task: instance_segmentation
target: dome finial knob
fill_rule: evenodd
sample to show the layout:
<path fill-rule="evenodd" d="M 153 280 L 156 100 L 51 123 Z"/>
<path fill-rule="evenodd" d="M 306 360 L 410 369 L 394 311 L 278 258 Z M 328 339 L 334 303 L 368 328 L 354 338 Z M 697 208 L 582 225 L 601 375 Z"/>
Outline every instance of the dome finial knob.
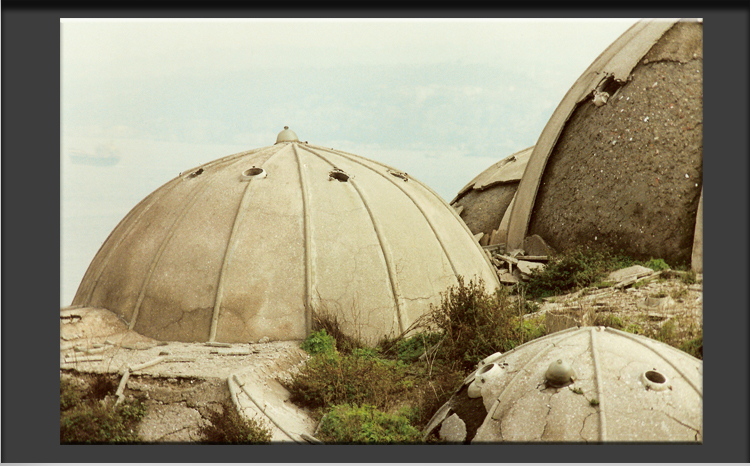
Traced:
<path fill-rule="evenodd" d="M 299 142 L 299 139 L 294 131 L 290 130 L 288 126 L 284 126 L 284 130 L 279 133 L 277 137 L 276 144 L 283 142 Z"/>

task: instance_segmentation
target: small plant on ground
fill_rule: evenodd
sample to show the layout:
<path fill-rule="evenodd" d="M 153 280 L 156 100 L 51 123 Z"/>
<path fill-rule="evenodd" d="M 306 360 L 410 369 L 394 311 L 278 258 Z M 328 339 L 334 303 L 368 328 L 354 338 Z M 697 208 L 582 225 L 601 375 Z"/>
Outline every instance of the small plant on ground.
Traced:
<path fill-rule="evenodd" d="M 321 330 L 311 333 L 304 341 L 301 346 L 302 349 L 312 355 L 323 353 L 333 353 L 336 348 L 335 341 L 333 337 L 329 335 L 325 329 L 321 329 Z"/>
<path fill-rule="evenodd" d="M 595 284 L 605 277 L 606 272 L 617 269 L 628 262 L 623 258 L 599 251 L 585 251 L 578 249 L 572 252 L 558 256 L 552 259 L 542 271 L 533 272 L 528 283 L 522 285 L 525 289 L 526 296 L 530 299 L 537 299 L 572 292 Z"/>
<path fill-rule="evenodd" d="M 145 414 L 145 408 L 139 400 L 125 400 L 122 404 L 115 405 L 115 400 L 112 396 L 115 390 L 115 384 L 106 376 L 97 376 L 90 384 L 87 391 L 83 391 L 68 380 L 61 377 L 60 384 L 60 444 L 74 444 L 139 443 L 140 439 L 136 432 L 137 424 Z"/>
<path fill-rule="evenodd" d="M 213 412 L 208 416 L 211 423 L 201 426 L 200 433 L 203 438 L 202 443 L 229 444 L 256 444 L 269 443 L 271 439 L 271 432 L 266 424 L 256 419 L 246 419 L 239 413 L 231 403 L 223 403 L 221 412 Z"/>
<path fill-rule="evenodd" d="M 621 318 L 615 315 L 607 313 L 598 313 L 595 319 L 594 324 L 596 326 L 602 326 L 609 327 L 617 329 L 621 329 L 625 328 L 625 324 L 623 322 Z"/>
<path fill-rule="evenodd" d="M 325 331 L 327 335 L 331 336 L 336 343 L 336 347 L 338 351 L 344 354 L 351 354 L 354 349 L 367 347 L 367 345 L 359 338 L 346 333 L 342 330 L 342 325 L 338 318 L 336 313 L 332 312 L 325 304 L 318 304 L 314 309 L 312 313 L 313 321 L 313 331 Z"/>
<path fill-rule="evenodd" d="M 691 270 L 685 273 L 685 274 L 681 276 L 681 279 L 684 284 L 689 285 L 696 284 L 697 282 L 697 275 L 695 271 Z"/>
<path fill-rule="evenodd" d="M 328 443 L 347 444 L 408 444 L 419 443 L 421 439 L 420 432 L 410 424 L 408 418 L 401 413 L 391 414 L 382 411 L 371 405 L 353 405 L 345 404 L 334 406 L 321 420 L 318 436 L 320 440 Z"/>
<path fill-rule="evenodd" d="M 397 359 L 405 363 L 412 363 L 418 360 L 423 356 L 425 352 L 431 349 L 441 341 L 441 335 L 437 333 L 422 332 L 406 339 L 401 339 L 396 342 Z"/>
<path fill-rule="evenodd" d="M 679 349 L 699 359 L 703 360 L 703 333 L 702 328 L 695 337 L 691 339 L 684 341 L 680 344 Z"/>
<path fill-rule="evenodd" d="M 670 266 L 662 259 L 654 259 L 652 258 L 643 265 L 655 271 L 670 270 Z"/>

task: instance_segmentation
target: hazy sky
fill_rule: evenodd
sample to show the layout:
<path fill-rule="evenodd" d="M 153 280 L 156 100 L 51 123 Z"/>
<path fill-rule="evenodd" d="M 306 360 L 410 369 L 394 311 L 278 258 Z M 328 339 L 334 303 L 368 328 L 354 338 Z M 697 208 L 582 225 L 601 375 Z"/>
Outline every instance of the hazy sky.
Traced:
<path fill-rule="evenodd" d="M 91 20 L 63 19 L 61 27 L 61 306 L 70 304 L 86 268 L 109 233 L 134 205 L 155 189 L 187 169 L 236 152 L 272 145 L 285 124 L 295 131 L 301 140 L 353 153 L 389 164 L 428 184 L 449 203 L 467 182 L 499 159 L 535 144 L 546 122 L 566 92 L 592 61 L 637 19 L 535 20 L 506 19 L 354 20 Z M 93 153 L 102 148 L 122 156 L 117 166 L 103 167 L 70 163 L 70 150 Z"/>

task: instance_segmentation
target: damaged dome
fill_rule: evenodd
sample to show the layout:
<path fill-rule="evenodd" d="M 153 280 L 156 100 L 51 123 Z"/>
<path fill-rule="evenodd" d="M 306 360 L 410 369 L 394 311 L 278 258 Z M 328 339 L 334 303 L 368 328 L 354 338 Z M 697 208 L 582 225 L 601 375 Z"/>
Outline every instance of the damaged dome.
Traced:
<path fill-rule="evenodd" d="M 521 248 L 527 236 L 539 235 L 555 250 L 563 252 L 579 247 L 620 251 L 636 259 L 662 258 L 671 265 L 692 264 L 695 270 L 702 272 L 702 173 L 703 25 L 701 21 L 645 20 L 635 24 L 602 53 L 574 84 L 560 103 L 537 141 L 518 187 L 507 230 L 507 246 L 509 250 Z"/>
<path fill-rule="evenodd" d="M 474 235 L 478 235 L 480 244 L 484 246 L 496 244 L 504 241 L 507 234 L 508 217 L 518 185 L 522 177 L 534 146 L 532 146 L 502 159 L 481 173 L 460 190 L 451 204 L 457 211 Z"/>
<path fill-rule="evenodd" d="M 457 282 L 457 275 L 483 278 L 489 292 L 499 285 L 487 258 L 457 214 L 431 189 L 410 176 L 386 165 L 338 150 L 300 142 L 294 132 L 285 127 L 272 146 L 228 156 L 197 167 L 164 184 L 133 208 L 109 236 L 91 263 L 74 298 L 73 305 L 108 309 L 122 317 L 131 329 L 158 340 L 185 341 L 252 342 L 266 337 L 272 340 L 304 339 L 312 329 L 313 312 L 326 313 L 338 319 L 344 331 L 370 341 L 405 331 L 414 320 L 439 301 L 441 292 Z"/>
<path fill-rule="evenodd" d="M 603 327 L 582 327 L 565 330 L 531 341 L 503 354 L 497 353 L 484 359 L 453 396 L 432 418 L 424 432 L 424 438 L 437 434 L 443 441 L 464 443 L 499 442 L 702 442 L 703 433 L 702 416 L 703 403 L 702 384 L 703 361 L 663 343 L 641 336 Z"/>

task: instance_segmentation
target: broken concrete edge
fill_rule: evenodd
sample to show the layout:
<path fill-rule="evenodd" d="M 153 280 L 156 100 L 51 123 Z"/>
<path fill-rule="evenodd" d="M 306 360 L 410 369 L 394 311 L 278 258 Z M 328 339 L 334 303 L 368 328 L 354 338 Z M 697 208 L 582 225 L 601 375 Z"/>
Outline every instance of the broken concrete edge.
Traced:
<path fill-rule="evenodd" d="M 617 80 L 625 81 L 638 63 L 660 38 L 675 24 L 678 20 L 642 20 L 632 26 L 609 46 L 587 69 L 568 91 L 545 126 L 533 150 L 511 206 L 506 213 L 510 212 L 507 237 L 508 248 L 521 248 L 526 235 L 542 176 L 553 149 L 568 120 L 578 106 L 586 101 L 587 97 L 593 92 L 602 80 L 611 75 Z"/>
<path fill-rule="evenodd" d="M 691 258 L 691 269 L 697 273 L 703 273 L 703 189 L 702 187 L 697 211 L 692 253 Z"/>
<path fill-rule="evenodd" d="M 521 176 L 514 176 L 512 178 L 506 178 L 499 181 L 491 181 L 480 186 L 476 186 L 487 173 L 494 170 L 494 172 L 501 172 L 504 167 L 510 163 L 515 162 L 520 160 L 525 165 L 532 151 L 534 146 L 531 146 L 513 153 L 499 160 L 473 178 L 472 180 L 459 190 L 457 194 L 449 204 L 453 205 L 469 192 L 473 189 L 482 191 L 501 184 L 506 184 L 517 183 L 521 178 Z"/>
<path fill-rule="evenodd" d="M 301 435 L 297 438 L 289 432 L 273 417 L 268 413 L 244 386 L 245 384 L 241 382 L 236 372 L 228 376 L 228 383 L 233 402 L 236 410 L 241 416 L 246 417 L 246 415 L 239 399 L 240 392 L 244 393 L 247 397 L 256 407 L 260 412 L 264 416 L 272 423 L 283 433 L 290 439 L 296 443 L 301 444 L 306 444 L 307 442 Z"/>

